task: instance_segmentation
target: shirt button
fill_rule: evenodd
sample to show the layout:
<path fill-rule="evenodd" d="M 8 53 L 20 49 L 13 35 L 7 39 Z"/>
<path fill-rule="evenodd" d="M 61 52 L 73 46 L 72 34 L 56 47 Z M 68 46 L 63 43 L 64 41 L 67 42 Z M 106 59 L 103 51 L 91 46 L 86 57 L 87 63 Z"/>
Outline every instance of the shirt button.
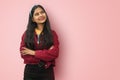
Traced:
<path fill-rule="evenodd" d="M 47 67 L 47 64 L 44 66 Z"/>

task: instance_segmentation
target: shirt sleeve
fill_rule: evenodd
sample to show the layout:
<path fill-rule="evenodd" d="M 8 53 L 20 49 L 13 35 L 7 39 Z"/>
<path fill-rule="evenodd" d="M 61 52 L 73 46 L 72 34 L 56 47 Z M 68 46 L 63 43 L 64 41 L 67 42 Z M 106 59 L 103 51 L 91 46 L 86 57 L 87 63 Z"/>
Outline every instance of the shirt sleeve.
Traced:
<path fill-rule="evenodd" d="M 40 59 L 44 61 L 51 61 L 57 58 L 59 54 L 59 44 L 58 37 L 55 31 L 52 31 L 54 44 L 52 45 L 55 46 L 51 49 L 46 50 L 48 49 L 39 50 L 35 50 L 35 57 Z"/>
<path fill-rule="evenodd" d="M 21 55 L 21 59 L 22 58 L 25 60 L 30 61 L 34 60 L 34 56 L 29 55 L 25 55 L 19 54 Z M 25 44 L 24 40 L 25 36 L 25 31 L 24 34 L 22 36 L 20 44 L 20 51 L 23 50 L 22 46 L 23 47 L 26 47 Z M 20 52 L 20 53 L 21 53 L 22 52 Z"/>

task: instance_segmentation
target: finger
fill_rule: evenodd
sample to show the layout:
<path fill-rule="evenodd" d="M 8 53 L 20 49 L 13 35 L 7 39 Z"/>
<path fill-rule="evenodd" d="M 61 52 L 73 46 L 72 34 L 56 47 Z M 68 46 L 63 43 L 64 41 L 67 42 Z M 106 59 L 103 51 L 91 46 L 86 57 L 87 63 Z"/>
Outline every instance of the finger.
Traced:
<path fill-rule="evenodd" d="M 27 49 L 29 48 L 23 47 L 21 48 L 23 49 Z"/>
<path fill-rule="evenodd" d="M 23 53 L 23 50 L 21 50 L 20 53 Z"/>
<path fill-rule="evenodd" d="M 53 46 L 52 46 L 48 49 L 53 49 L 55 47 Z"/>
<path fill-rule="evenodd" d="M 21 52 L 20 50 L 21 54 L 24 54 L 26 52 L 22 50 Z"/>
<path fill-rule="evenodd" d="M 27 52 L 25 51 L 21 51 L 22 56 L 23 55 L 27 55 Z"/>
<path fill-rule="evenodd" d="M 24 55 L 28 55 L 26 54 L 21 54 Z"/>
<path fill-rule="evenodd" d="M 28 50 L 22 50 L 21 53 L 25 54 L 27 51 Z"/>

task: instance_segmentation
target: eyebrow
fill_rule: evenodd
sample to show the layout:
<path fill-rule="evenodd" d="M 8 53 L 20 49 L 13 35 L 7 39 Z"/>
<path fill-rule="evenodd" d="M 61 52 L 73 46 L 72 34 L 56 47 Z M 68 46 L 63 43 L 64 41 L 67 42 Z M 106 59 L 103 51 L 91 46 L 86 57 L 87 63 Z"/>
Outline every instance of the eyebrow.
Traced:
<path fill-rule="evenodd" d="M 44 12 L 46 11 L 42 10 L 40 11 L 34 13 Z"/>

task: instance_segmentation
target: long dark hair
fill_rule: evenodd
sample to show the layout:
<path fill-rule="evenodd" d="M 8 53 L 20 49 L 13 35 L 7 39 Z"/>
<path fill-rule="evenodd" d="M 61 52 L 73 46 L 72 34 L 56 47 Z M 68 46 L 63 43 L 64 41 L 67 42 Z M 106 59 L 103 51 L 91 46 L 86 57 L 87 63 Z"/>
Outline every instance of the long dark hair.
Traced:
<path fill-rule="evenodd" d="M 39 7 L 43 9 L 43 10 L 46 14 L 47 19 L 46 20 L 43 24 L 44 24 L 44 27 L 42 32 L 43 34 L 40 38 L 42 37 L 42 49 L 47 48 L 48 49 L 53 43 L 53 38 L 51 29 L 50 24 L 47 13 L 46 12 L 44 8 L 40 5 L 34 5 L 31 10 L 29 14 L 29 18 L 27 27 L 26 32 L 25 41 L 24 39 L 27 48 L 32 49 L 34 50 L 35 48 L 34 40 L 34 36 L 35 28 L 37 27 L 37 23 L 36 23 L 32 21 L 34 10 L 35 12 L 35 9 Z"/>

